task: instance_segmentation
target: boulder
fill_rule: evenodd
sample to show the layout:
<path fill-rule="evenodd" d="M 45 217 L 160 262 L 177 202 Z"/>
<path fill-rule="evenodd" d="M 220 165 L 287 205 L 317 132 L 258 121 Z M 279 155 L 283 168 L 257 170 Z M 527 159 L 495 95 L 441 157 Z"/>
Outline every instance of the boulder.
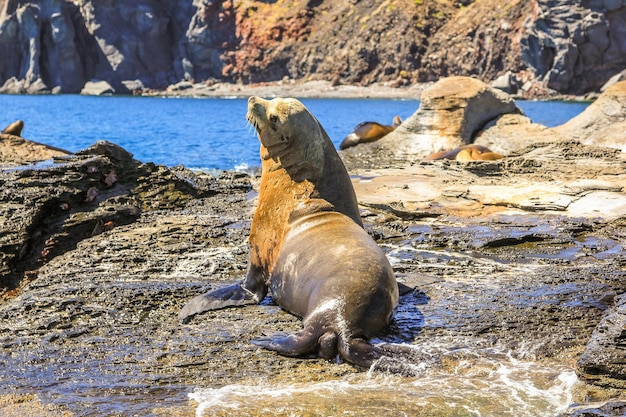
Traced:
<path fill-rule="evenodd" d="M 621 81 L 626 80 L 626 69 L 625 69 L 611 77 L 601 88 L 600 91 L 603 92 L 610 87 L 616 83 Z"/>
<path fill-rule="evenodd" d="M 88 81 L 80 92 L 83 95 L 92 95 L 96 96 L 105 95 L 111 95 L 115 93 L 115 91 L 111 85 L 106 81 Z"/>
<path fill-rule="evenodd" d="M 620 81 L 607 88 L 594 103 L 593 103 L 583 112 L 566 123 L 554 129 L 557 134 L 568 138 L 578 140 L 585 144 L 614 147 L 626 152 L 626 109 L 626 81 Z"/>
<path fill-rule="evenodd" d="M 187 81 L 182 81 L 175 84 L 168 86 L 167 91 L 182 91 L 186 90 L 191 89 L 193 88 L 193 84 Z"/>
<path fill-rule="evenodd" d="M 620 81 L 610 86 L 586 109 L 580 114 L 562 125 L 552 128 L 534 123 L 527 118 L 519 115 L 505 115 L 499 118 L 495 124 L 485 129 L 476 139 L 474 143 L 489 147 L 492 150 L 506 155 L 521 149 L 533 143 L 542 142 L 565 141 L 578 141 L 583 144 L 601 146 L 619 149 L 626 153 L 626 137 L 624 133 L 626 129 L 626 81 Z"/>
<path fill-rule="evenodd" d="M 0 88 L 0 94 L 22 94 L 26 92 L 24 86 L 24 82 L 19 80 L 15 77 L 9 77 Z"/>
<path fill-rule="evenodd" d="M 474 142 L 475 144 L 485 146 L 493 151 L 504 155 L 508 155 L 516 151 L 538 142 L 548 142 L 554 140 L 554 135 L 548 127 L 537 123 L 533 123 L 531 119 L 523 115 L 515 114 L 507 114 L 500 117 L 478 134 Z"/>
<path fill-rule="evenodd" d="M 501 90 L 508 94 L 516 94 L 521 85 L 519 78 L 514 74 L 510 71 L 508 71 L 494 80 L 490 84 L 491 87 Z"/>
<path fill-rule="evenodd" d="M 375 143 L 366 143 L 340 151 L 345 163 L 353 168 L 375 168 L 400 166 L 408 161 L 421 160 L 429 154 L 443 150 L 450 150 L 469 143 L 485 146 L 492 151 L 506 156 L 521 152 L 529 146 L 535 144 L 561 142 L 578 142 L 587 145 L 616 148 L 624 152 L 626 148 L 626 103 L 626 81 L 619 82 L 606 89 L 586 110 L 563 125 L 552 128 L 533 122 L 517 107 L 511 97 L 474 79 L 465 77 L 450 77 L 439 81 L 422 94 L 420 108 L 394 131 Z"/>
<path fill-rule="evenodd" d="M 559 414 L 557 417 L 618 417 L 626 415 L 626 401 L 613 400 L 611 401 L 588 404 L 581 405 L 577 404 L 569 407 L 565 412 Z"/>

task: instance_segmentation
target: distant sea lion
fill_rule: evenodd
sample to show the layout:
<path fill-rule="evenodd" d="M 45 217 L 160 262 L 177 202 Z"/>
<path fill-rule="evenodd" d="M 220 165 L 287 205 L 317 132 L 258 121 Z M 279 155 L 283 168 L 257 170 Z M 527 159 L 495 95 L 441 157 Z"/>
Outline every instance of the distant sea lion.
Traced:
<path fill-rule="evenodd" d="M 20 136 L 24 126 L 24 122 L 22 120 L 18 120 L 15 122 L 10 124 L 4 129 L 0 133 L 5 134 L 13 135 L 16 136 Z"/>
<path fill-rule="evenodd" d="M 361 143 L 365 143 L 377 141 L 397 128 L 402 122 L 401 118 L 396 115 L 393 120 L 393 125 L 385 125 L 375 122 L 363 122 L 356 126 L 351 133 L 348 134 L 340 144 L 340 149 L 343 150 L 349 147 L 355 146 Z"/>
<path fill-rule="evenodd" d="M 433 153 L 427 156 L 424 160 L 436 160 L 447 159 L 461 161 L 463 162 L 479 160 L 496 160 L 504 158 L 501 154 L 493 152 L 485 146 L 472 144 L 468 144 L 448 151 L 442 151 Z"/>
<path fill-rule="evenodd" d="M 391 267 L 382 251 L 362 227 L 352 183 L 330 139 L 315 117 L 298 100 L 278 98 L 270 101 L 251 96 L 248 103 L 248 121 L 256 128 L 261 144 L 262 174 L 257 208 L 252 221 L 249 242 L 250 253 L 246 275 L 242 282 L 195 297 L 186 304 L 178 316 L 186 323 L 193 315 L 212 309 L 258 303 L 271 291 L 273 297 L 281 307 L 303 318 L 303 329 L 295 335 L 257 339 L 253 343 L 289 356 L 317 355 L 330 359 L 338 353 L 346 360 L 358 366 L 369 367 L 382 353 L 367 342 L 369 338 L 379 334 L 385 329 L 398 302 L 398 286 Z"/>

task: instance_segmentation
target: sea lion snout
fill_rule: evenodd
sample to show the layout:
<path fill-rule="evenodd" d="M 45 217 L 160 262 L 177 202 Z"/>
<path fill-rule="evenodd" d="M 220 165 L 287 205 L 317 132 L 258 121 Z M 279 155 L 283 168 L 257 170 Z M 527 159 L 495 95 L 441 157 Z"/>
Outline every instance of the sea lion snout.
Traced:
<path fill-rule="evenodd" d="M 282 101 L 270 100 L 266 100 L 256 96 L 251 96 L 248 101 L 248 106 L 247 119 L 256 129 L 261 142 L 266 148 L 270 148 L 276 145 L 283 145 L 287 143 L 289 138 L 283 132 L 282 126 L 289 116 L 289 107 L 284 106 Z"/>
<path fill-rule="evenodd" d="M 248 107 L 246 117 L 248 122 L 255 127 L 255 128 L 260 136 L 261 132 L 261 127 L 260 123 L 262 123 L 264 114 L 264 106 L 262 102 L 267 101 L 255 96 L 253 96 L 248 99 Z"/>

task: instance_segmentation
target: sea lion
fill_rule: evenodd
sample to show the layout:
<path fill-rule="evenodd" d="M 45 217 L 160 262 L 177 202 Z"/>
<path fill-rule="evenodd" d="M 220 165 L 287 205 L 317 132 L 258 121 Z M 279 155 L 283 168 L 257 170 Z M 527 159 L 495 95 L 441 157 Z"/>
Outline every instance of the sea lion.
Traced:
<path fill-rule="evenodd" d="M 303 318 L 303 330 L 294 335 L 257 339 L 254 344 L 291 356 L 318 355 L 325 358 L 332 358 L 338 353 L 346 360 L 358 366 L 369 367 L 381 353 L 366 341 L 381 333 L 387 325 L 398 302 L 398 285 L 385 255 L 363 228 L 353 187 L 347 172 L 327 134 L 314 116 L 298 100 L 279 98 L 270 101 L 252 96 L 248 102 L 247 120 L 256 128 L 261 145 L 262 173 L 257 207 L 253 217 L 249 239 L 249 256 L 247 272 L 242 282 L 195 297 L 184 306 L 178 317 L 185 322 L 200 312 L 225 307 L 259 303 L 270 290 L 274 299 L 281 307 Z"/>
<path fill-rule="evenodd" d="M 430 154 L 423 160 L 439 160 L 444 159 L 455 160 L 463 162 L 482 160 L 496 160 L 504 158 L 501 154 L 493 152 L 485 146 L 473 144 L 467 144 L 469 145 L 464 145 L 449 151 L 441 151 Z"/>
<path fill-rule="evenodd" d="M 377 141 L 397 128 L 402 122 L 401 118 L 396 115 L 393 120 L 393 125 L 383 125 L 379 123 L 370 121 L 361 123 L 354 128 L 352 132 L 348 134 L 340 144 L 340 149 L 343 150 L 349 147 L 355 146 L 361 143 L 365 143 Z"/>
<path fill-rule="evenodd" d="M 18 120 L 15 122 L 10 124 L 0 132 L 2 134 L 7 134 L 16 136 L 20 136 L 24 126 L 24 122 L 22 120 Z"/>

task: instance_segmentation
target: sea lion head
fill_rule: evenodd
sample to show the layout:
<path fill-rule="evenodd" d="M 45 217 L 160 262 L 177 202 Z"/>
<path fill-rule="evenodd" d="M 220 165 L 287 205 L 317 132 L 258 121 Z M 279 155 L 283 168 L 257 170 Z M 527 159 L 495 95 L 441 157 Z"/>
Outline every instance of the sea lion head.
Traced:
<path fill-rule="evenodd" d="M 297 182 L 307 179 L 314 181 L 320 176 L 323 169 L 325 147 L 333 145 L 318 121 L 299 100 L 291 98 L 276 98 L 269 101 L 252 95 L 248 101 L 247 119 L 256 129 L 262 146 L 261 151 L 261 156 L 263 160 L 271 159 L 276 163 L 274 169 L 281 167 L 287 170 L 291 177 Z"/>
<path fill-rule="evenodd" d="M 25 123 L 21 120 L 17 120 L 16 122 L 12 123 L 2 130 L 0 133 L 4 134 L 8 134 L 16 136 L 20 136 Z"/>

